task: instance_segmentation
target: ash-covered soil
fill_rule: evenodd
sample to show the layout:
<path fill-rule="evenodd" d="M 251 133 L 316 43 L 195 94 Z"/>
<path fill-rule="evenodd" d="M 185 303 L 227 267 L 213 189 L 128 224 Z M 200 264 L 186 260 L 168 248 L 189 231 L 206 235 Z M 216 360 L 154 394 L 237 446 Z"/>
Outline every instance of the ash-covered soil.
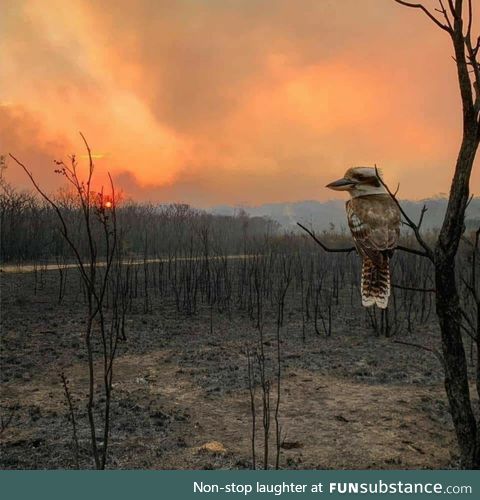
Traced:
<path fill-rule="evenodd" d="M 317 336 L 311 322 L 306 323 L 305 343 L 302 339 L 302 316 L 297 305 L 287 303 L 281 335 L 282 371 L 280 417 L 282 433 L 281 468 L 448 468 L 456 465 L 457 451 L 443 387 L 440 363 L 431 352 L 400 344 L 396 340 L 436 347 L 439 343 L 434 319 L 409 333 L 400 330 L 392 339 L 374 335 L 361 308 L 334 309 L 332 337 Z M 248 313 L 234 310 L 229 314 L 202 305 L 193 317 L 178 313 L 172 300 L 150 295 L 150 312 L 145 313 L 139 297 L 127 319 L 127 341 L 120 344 L 115 365 L 108 468 L 190 469 L 195 468 L 250 468 L 252 463 L 250 395 L 248 389 L 246 346 L 255 346 L 260 335 Z M 12 469 L 74 468 L 75 464 L 71 424 L 60 376 L 62 370 L 69 381 L 78 430 L 81 468 L 92 467 L 86 407 L 88 368 L 84 344 L 85 310 L 76 270 L 68 270 L 67 293 L 59 305 L 56 271 L 45 272 L 35 290 L 33 273 L 3 273 L 1 277 L 1 430 L 0 467 Z M 276 373 L 275 313 L 267 311 L 263 342 L 271 373 Z M 261 391 L 257 386 L 257 464 L 262 462 Z M 275 437 L 272 415 L 270 463 L 274 463 Z M 101 367 L 98 363 L 99 383 L 96 391 L 101 399 Z M 273 410 L 277 390 L 272 385 L 271 394 Z M 101 418 L 101 403 L 96 408 L 97 420 Z"/>

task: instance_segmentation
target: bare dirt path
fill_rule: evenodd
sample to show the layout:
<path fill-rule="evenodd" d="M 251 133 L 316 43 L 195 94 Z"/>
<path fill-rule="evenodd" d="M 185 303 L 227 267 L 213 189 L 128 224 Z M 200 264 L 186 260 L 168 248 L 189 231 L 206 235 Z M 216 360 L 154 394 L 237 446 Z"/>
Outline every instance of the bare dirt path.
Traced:
<path fill-rule="evenodd" d="M 36 270 L 51 271 L 61 269 L 70 269 L 77 268 L 79 264 L 73 263 L 51 263 L 47 264 L 12 264 L 2 265 L 0 268 L 0 272 L 11 273 L 30 273 Z M 194 260 L 202 261 L 205 257 L 172 257 L 170 260 L 167 256 L 163 258 L 136 259 L 127 259 L 123 261 L 124 265 L 132 266 L 163 262 L 163 263 L 176 261 L 180 262 Z M 238 260 L 249 259 L 255 257 L 254 255 L 245 255 L 208 256 L 208 260 L 220 260 L 224 259 L 231 260 Z M 99 267 L 106 267 L 106 262 L 102 261 L 95 264 Z"/>

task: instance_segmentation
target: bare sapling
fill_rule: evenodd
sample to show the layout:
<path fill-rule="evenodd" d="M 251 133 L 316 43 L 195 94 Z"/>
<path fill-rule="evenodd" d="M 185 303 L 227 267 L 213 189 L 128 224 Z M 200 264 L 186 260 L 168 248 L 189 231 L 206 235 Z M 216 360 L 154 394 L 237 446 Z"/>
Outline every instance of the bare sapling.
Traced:
<path fill-rule="evenodd" d="M 94 165 L 90 147 L 81 133 L 88 155 L 88 167 L 85 181 L 81 179 L 78 164 L 75 156 L 71 156 L 69 162 L 57 161 L 56 173 L 63 176 L 73 190 L 79 209 L 79 224 L 73 224 L 59 204 L 41 188 L 27 167 L 11 154 L 12 159 L 25 171 L 36 190 L 56 214 L 60 232 L 70 250 L 84 285 L 86 302 L 86 325 L 84 335 L 84 341 L 88 362 L 88 385 L 87 412 L 90 431 L 92 456 L 95 468 L 104 469 L 106 465 L 110 428 L 110 412 L 112 393 L 114 360 L 116 355 L 120 329 L 110 327 L 115 321 L 107 312 L 106 307 L 107 291 L 116 275 L 111 273 L 115 259 L 121 259 L 117 250 L 118 239 L 116 209 L 117 202 L 113 181 L 109 175 L 110 191 L 107 195 L 102 188 L 98 193 L 93 190 Z M 97 396 L 96 391 L 98 373 L 94 353 L 96 346 L 100 346 L 102 365 L 101 375 L 103 395 Z M 95 408 L 103 398 L 103 411 L 100 416 Z"/>

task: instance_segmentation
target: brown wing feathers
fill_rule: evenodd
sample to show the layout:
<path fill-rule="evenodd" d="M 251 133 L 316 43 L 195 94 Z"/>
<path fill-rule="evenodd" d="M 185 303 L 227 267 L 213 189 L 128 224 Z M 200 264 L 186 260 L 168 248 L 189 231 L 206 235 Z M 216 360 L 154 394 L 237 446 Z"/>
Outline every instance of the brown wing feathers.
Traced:
<path fill-rule="evenodd" d="M 367 307 L 375 304 L 381 308 L 387 308 L 390 288 L 389 258 L 397 242 L 399 234 L 400 216 L 398 209 L 389 195 L 371 195 L 354 198 L 347 203 L 347 215 L 349 224 L 357 249 L 363 260 L 361 286 L 362 304 Z"/>

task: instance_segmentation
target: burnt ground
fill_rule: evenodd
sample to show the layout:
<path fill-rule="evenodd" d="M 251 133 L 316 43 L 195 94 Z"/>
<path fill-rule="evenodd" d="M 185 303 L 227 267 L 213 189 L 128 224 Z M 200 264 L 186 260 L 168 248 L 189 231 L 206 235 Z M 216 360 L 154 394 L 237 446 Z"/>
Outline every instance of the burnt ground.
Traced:
<path fill-rule="evenodd" d="M 312 325 L 307 325 L 306 342 L 302 342 L 300 313 L 288 305 L 282 333 L 282 397 L 280 411 L 282 434 L 281 468 L 436 468 L 456 467 L 457 451 L 443 387 L 440 363 L 430 352 L 394 343 L 392 339 L 376 336 L 355 311 L 334 315 L 333 335 L 329 338 L 315 334 Z M 107 467 L 162 469 L 249 468 L 251 464 L 251 419 L 245 346 L 259 336 L 247 314 L 235 312 L 230 315 L 215 312 L 211 332 L 209 308 L 205 308 L 190 317 L 177 313 L 174 304 L 165 299 L 153 298 L 151 312 L 144 313 L 139 302 L 136 312 L 128 316 L 127 341 L 121 343 L 115 366 L 110 451 Z M 59 373 L 63 370 L 68 377 L 78 425 L 81 468 L 92 467 L 86 414 L 87 366 L 83 343 L 84 317 L 82 297 L 73 280 L 61 306 L 57 300 L 56 273 L 50 270 L 43 277 L 43 283 L 34 294 L 32 273 L 2 273 L 1 416 L 4 422 L 12 418 L 1 434 L 0 467 L 12 469 L 74 468 L 71 426 Z M 426 345 L 439 344 L 434 319 L 410 334 L 400 333 L 394 338 Z M 274 320 L 272 316 L 265 330 L 265 350 L 274 353 Z M 261 432 L 257 431 L 257 459 L 262 458 Z M 257 388 L 257 423 L 260 424 L 260 392 Z M 271 448 L 275 447 L 272 427 Z M 219 443 L 202 448 L 206 443 Z"/>

